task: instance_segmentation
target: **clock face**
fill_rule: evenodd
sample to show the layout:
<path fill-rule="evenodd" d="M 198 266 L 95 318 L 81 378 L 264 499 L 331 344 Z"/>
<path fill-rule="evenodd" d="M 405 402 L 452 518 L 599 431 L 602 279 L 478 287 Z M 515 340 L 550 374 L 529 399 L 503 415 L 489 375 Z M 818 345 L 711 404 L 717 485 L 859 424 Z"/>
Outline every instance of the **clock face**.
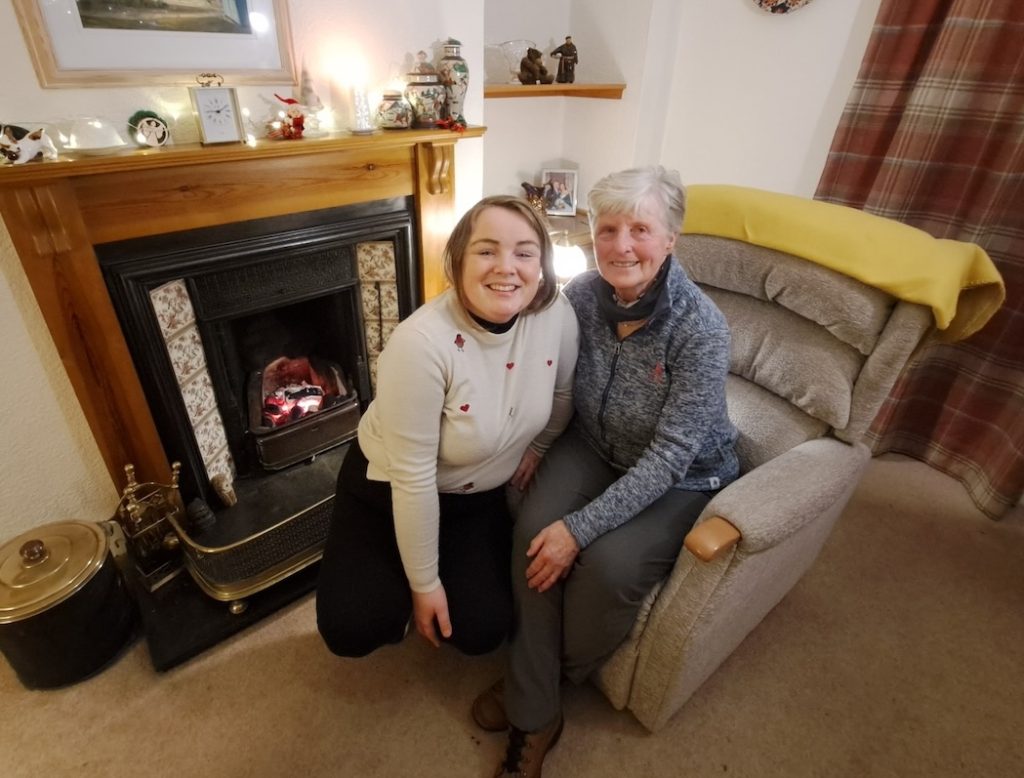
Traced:
<path fill-rule="evenodd" d="M 238 114 L 237 101 L 233 88 L 224 87 L 202 87 L 192 89 L 193 100 L 200 127 L 203 144 L 242 141 L 244 136 Z"/>
<path fill-rule="evenodd" d="M 219 125 L 233 120 L 233 115 L 230 104 L 218 97 L 214 97 L 207 102 L 203 110 L 205 121 Z"/>

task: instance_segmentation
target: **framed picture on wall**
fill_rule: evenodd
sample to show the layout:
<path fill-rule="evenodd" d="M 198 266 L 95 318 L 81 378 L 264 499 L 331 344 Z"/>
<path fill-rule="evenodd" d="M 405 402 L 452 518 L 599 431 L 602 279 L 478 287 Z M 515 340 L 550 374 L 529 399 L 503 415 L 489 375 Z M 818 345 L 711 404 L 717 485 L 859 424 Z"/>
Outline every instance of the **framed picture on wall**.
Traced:
<path fill-rule="evenodd" d="M 193 85 L 201 72 L 217 72 L 229 85 L 296 83 L 286 0 L 230 0 L 190 6 L 170 3 L 105 3 L 76 0 L 12 0 L 35 71 L 42 87 Z"/>
<path fill-rule="evenodd" d="M 556 216 L 575 216 L 577 208 L 577 191 L 578 171 L 565 169 L 543 169 L 541 177 L 546 214 Z"/>

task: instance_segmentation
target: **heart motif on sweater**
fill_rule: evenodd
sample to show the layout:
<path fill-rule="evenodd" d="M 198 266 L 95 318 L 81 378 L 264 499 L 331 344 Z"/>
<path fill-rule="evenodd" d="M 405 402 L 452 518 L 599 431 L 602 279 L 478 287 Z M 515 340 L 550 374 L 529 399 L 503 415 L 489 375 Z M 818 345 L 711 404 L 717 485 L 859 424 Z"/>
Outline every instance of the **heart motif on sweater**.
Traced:
<path fill-rule="evenodd" d="M 463 412 L 468 412 L 470 406 L 468 403 L 460 406 L 460 410 Z"/>
<path fill-rule="evenodd" d="M 552 366 L 553 362 L 550 358 L 546 362 L 547 366 Z"/>
<path fill-rule="evenodd" d="M 515 363 L 513 362 L 509 362 L 507 363 L 506 364 L 506 368 L 509 370 L 513 369 Z"/>

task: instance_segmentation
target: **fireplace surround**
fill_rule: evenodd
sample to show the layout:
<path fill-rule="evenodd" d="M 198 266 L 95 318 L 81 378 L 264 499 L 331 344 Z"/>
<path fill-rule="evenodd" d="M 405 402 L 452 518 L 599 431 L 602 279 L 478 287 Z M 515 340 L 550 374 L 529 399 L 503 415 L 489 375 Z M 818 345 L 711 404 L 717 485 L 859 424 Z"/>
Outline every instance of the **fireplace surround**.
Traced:
<path fill-rule="evenodd" d="M 184 146 L 127 152 L 108 157 L 68 158 L 0 168 L 0 211 L 76 395 L 115 486 L 124 485 L 124 465 L 133 463 L 141 481 L 169 482 L 171 459 L 184 458 L 177 450 L 170 452 L 160 429 L 164 411 L 153 405 L 107 286 L 99 257 L 111 246 L 216 228 L 245 231 L 248 223 L 273 223 L 277 219 L 307 221 L 315 214 L 358 205 L 401 201 L 407 205 L 409 256 L 414 263 L 405 292 L 407 308 L 442 291 L 441 251 L 454 222 L 454 146 L 461 138 L 481 136 L 484 128 L 468 128 L 463 135 L 441 130 L 411 130 L 367 136 L 342 135 L 291 142 L 260 141 L 253 146 Z M 174 665 L 311 588 L 314 579 L 306 572 L 292 576 L 296 589 L 284 593 L 285 583 L 277 584 L 245 615 L 226 625 L 212 601 L 182 596 L 172 615 L 146 625 L 151 657 L 159 670 Z M 366 320 L 365 342 L 383 342 L 385 322 Z M 207 493 L 194 475 L 196 494 Z M 362 405 L 371 392 L 359 391 Z"/>
<path fill-rule="evenodd" d="M 443 130 L 403 130 L 358 137 L 346 134 L 292 142 L 261 140 L 252 145 L 201 146 L 194 144 L 131 151 L 105 157 L 62 158 L 23 165 L 0 167 L 0 211 L 73 388 L 115 486 L 124 483 L 123 465 L 133 461 L 141 480 L 170 481 L 170 465 L 105 284 L 94 247 L 101 244 L 401 197 L 411 197 L 421 299 L 429 299 L 444 289 L 441 258 L 444 243 L 455 222 L 454 153 L 457 141 L 483 136 L 483 127 L 468 127 L 462 134 Z"/>

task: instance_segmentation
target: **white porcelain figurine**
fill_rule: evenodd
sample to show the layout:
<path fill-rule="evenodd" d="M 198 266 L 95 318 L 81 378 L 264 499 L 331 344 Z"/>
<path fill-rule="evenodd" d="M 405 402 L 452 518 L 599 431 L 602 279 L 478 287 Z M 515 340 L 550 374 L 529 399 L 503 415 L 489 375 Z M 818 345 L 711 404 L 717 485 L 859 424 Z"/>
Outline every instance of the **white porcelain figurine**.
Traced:
<path fill-rule="evenodd" d="M 8 162 L 15 164 L 22 164 L 38 158 L 47 159 L 56 159 L 58 155 L 55 145 L 42 128 L 30 132 L 23 128 L 12 125 L 0 125 L 0 155 Z"/>

